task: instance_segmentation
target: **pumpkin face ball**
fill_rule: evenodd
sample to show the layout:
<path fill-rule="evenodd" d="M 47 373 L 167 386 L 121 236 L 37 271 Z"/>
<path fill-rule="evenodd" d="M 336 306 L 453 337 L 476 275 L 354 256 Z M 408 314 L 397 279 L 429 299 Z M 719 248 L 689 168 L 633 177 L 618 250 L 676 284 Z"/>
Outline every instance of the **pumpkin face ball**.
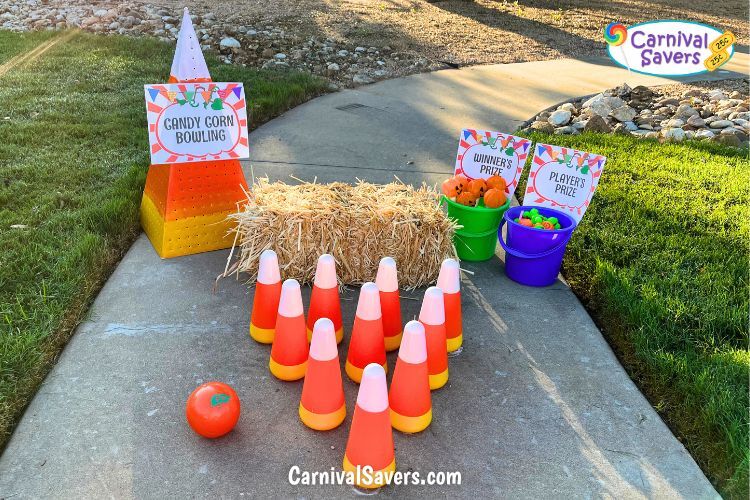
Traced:
<path fill-rule="evenodd" d="M 497 189 L 503 192 L 506 192 L 507 186 L 505 180 L 501 176 L 495 175 L 488 178 L 486 182 L 488 189 Z"/>
<path fill-rule="evenodd" d="M 468 190 L 478 198 L 484 196 L 484 194 L 487 189 L 487 185 L 483 179 L 475 179 L 470 181 L 467 187 Z"/>
<path fill-rule="evenodd" d="M 507 199 L 505 195 L 505 192 L 495 188 L 487 190 L 484 196 L 484 203 L 487 208 L 498 208 L 505 204 Z"/>
<path fill-rule="evenodd" d="M 468 191 L 464 191 L 456 197 L 456 202 L 462 205 L 474 207 L 476 204 L 477 197 L 472 193 Z"/>
<path fill-rule="evenodd" d="M 466 189 L 469 182 L 468 178 L 460 174 L 454 177 L 454 179 L 458 182 L 460 190 L 459 192 L 464 190 Z"/>
<path fill-rule="evenodd" d="M 207 438 L 215 438 L 225 435 L 233 429 L 239 418 L 240 412 L 240 401 L 236 393 L 229 385 L 219 382 L 208 382 L 195 389 L 188 398 L 186 406 L 186 417 L 191 428 L 198 434 Z"/>
<path fill-rule="evenodd" d="M 441 188 L 444 195 L 449 198 L 453 198 L 460 194 L 461 190 L 460 185 L 455 178 L 449 178 L 443 182 Z"/>

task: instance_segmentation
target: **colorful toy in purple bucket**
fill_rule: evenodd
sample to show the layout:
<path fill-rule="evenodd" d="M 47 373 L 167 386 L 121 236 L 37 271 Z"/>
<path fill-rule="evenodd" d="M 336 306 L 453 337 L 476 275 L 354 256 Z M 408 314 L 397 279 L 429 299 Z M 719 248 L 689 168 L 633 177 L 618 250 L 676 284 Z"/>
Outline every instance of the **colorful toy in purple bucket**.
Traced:
<path fill-rule="evenodd" d="M 563 212 L 545 207 L 518 206 L 509 209 L 505 212 L 497 233 L 500 243 L 506 254 L 505 266 L 507 277 L 523 285 L 541 287 L 553 284 L 557 279 L 567 244 L 576 226 L 575 220 Z M 524 212 L 533 209 L 537 210 L 542 217 L 556 217 L 560 229 L 541 229 L 520 224 L 514 221 Z M 507 242 L 503 240 L 502 229 L 507 222 Z"/>

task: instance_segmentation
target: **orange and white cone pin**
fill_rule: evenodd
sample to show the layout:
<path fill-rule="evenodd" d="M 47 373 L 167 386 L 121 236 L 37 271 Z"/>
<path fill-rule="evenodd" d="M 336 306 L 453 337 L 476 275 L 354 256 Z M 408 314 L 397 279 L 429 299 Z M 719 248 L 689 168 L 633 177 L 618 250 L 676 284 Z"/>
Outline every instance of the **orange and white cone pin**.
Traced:
<path fill-rule="evenodd" d="M 427 360 L 427 351 L 424 325 L 417 321 L 411 321 L 406 324 L 389 392 L 390 413 L 392 426 L 401 432 L 410 433 L 420 432 L 429 426 L 432 420 L 431 398 Z"/>
<path fill-rule="evenodd" d="M 460 349 L 462 345 L 462 318 L 460 284 L 460 269 L 459 264 L 456 260 L 448 258 L 443 261 L 441 267 L 437 283 L 437 285 L 443 292 L 447 346 L 447 350 L 450 354 Z"/>
<path fill-rule="evenodd" d="M 342 379 L 337 348 L 334 323 L 329 318 L 321 318 L 316 321 L 314 325 L 307 366 L 299 409 L 299 414 L 303 423 L 314 430 L 330 430 L 341 424 L 346 416 L 346 411 Z"/>
<path fill-rule="evenodd" d="M 343 338 L 343 332 L 342 319 L 337 277 L 334 257 L 328 254 L 324 254 L 319 257 L 316 270 L 308 314 L 307 325 L 308 340 L 312 338 L 313 329 L 317 320 L 321 318 L 328 318 L 334 323 L 336 342 L 340 343 Z"/>
<path fill-rule="evenodd" d="M 300 285 L 295 279 L 288 279 L 283 282 L 275 329 L 275 333 L 270 357 L 269 366 L 271 373 L 279 379 L 288 381 L 299 380 L 305 376 L 309 349 L 307 338 Z"/>
<path fill-rule="evenodd" d="M 402 336 L 402 321 L 396 263 L 394 259 L 390 257 L 384 257 L 380 261 L 375 283 L 378 287 L 382 314 L 385 348 L 389 352 L 398 349 Z"/>
<path fill-rule="evenodd" d="M 426 337 L 427 355 L 430 388 L 434 390 L 442 387 L 447 383 L 449 375 L 448 368 L 447 346 L 445 324 L 445 318 L 443 292 L 437 287 L 431 287 L 426 290 L 420 312 L 419 321 L 424 325 Z"/>
<path fill-rule="evenodd" d="M 358 383 L 360 382 L 364 368 L 371 363 L 377 363 L 387 370 L 387 365 L 384 341 L 382 318 L 378 289 L 375 283 L 369 282 L 364 284 L 361 288 L 345 366 L 345 370 L 350 379 Z"/>
<path fill-rule="evenodd" d="M 258 274 L 253 302 L 249 332 L 251 337 L 258 342 L 268 344 L 273 342 L 275 327 L 282 287 L 277 256 L 273 250 L 264 250 L 260 257 Z"/>
<path fill-rule="evenodd" d="M 365 488 L 377 488 L 385 485 L 384 475 L 396 470 L 394 445 L 389 410 L 389 406 L 385 372 L 382 366 L 375 362 L 366 366 L 363 372 L 343 461 L 343 470 L 355 473 L 357 486 Z M 373 471 L 370 477 L 364 473 L 356 474 L 358 468 L 362 471 L 366 466 L 372 467 Z"/>

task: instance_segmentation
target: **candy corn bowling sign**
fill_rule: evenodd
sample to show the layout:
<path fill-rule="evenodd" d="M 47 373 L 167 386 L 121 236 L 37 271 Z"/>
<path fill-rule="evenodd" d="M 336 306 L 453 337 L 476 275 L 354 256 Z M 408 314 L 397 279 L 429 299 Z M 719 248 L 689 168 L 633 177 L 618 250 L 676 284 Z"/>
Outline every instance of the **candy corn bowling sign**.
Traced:
<path fill-rule="evenodd" d="M 248 158 L 249 154 L 246 109 L 244 91 L 242 83 L 187 83 L 183 84 L 146 85 L 145 90 L 151 158 L 152 163 L 180 163 L 193 161 Z"/>
<path fill-rule="evenodd" d="M 486 179 L 494 175 L 500 175 L 505 181 L 510 193 L 515 188 L 532 143 L 527 139 L 497 132 L 469 129 L 465 129 L 461 132 L 455 166 L 455 174 L 461 174 L 470 179 Z"/>
<path fill-rule="evenodd" d="M 238 159 L 248 156 L 247 123 L 244 94 L 241 84 L 212 82 L 187 9 L 185 8 L 168 84 L 146 86 L 145 91 L 151 159 L 141 204 L 141 225 L 159 256 L 166 258 L 226 248 L 232 245 L 231 231 L 235 224 L 226 216 L 235 212 L 246 197 L 247 184 Z"/>
<path fill-rule="evenodd" d="M 579 223 L 589 205 L 597 186 L 606 161 L 605 157 L 569 148 L 543 144 L 537 144 L 529 176 L 524 202 L 528 205 L 544 206 L 564 211 L 569 214 Z"/>

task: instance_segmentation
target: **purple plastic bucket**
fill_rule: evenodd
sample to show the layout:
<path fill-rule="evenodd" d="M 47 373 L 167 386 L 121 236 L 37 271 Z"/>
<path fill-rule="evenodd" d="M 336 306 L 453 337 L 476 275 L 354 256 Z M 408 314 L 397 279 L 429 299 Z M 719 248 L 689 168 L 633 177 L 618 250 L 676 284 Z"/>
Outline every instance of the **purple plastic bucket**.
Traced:
<path fill-rule="evenodd" d="M 506 211 L 498 229 L 498 235 L 499 241 L 506 254 L 505 268 L 507 276 L 514 281 L 527 286 L 543 287 L 553 284 L 557 279 L 567 244 L 576 225 L 575 220 L 565 213 L 550 208 L 527 206 L 518 206 L 510 208 Z M 555 230 L 546 230 L 527 227 L 515 222 L 522 212 L 535 208 L 545 217 L 556 217 L 562 228 Z M 502 231 L 503 227 L 507 222 L 507 242 L 503 240 Z"/>

